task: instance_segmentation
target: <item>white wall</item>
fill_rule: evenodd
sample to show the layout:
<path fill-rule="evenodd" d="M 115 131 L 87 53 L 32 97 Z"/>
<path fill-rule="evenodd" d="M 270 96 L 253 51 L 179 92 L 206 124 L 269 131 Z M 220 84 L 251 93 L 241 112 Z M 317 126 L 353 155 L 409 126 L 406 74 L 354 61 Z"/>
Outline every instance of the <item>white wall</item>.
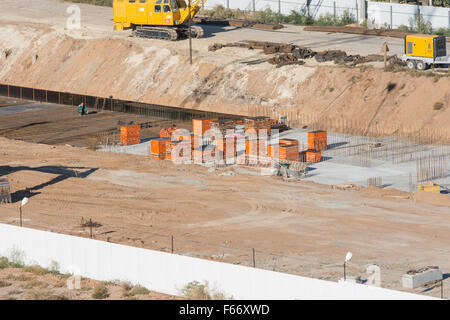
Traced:
<path fill-rule="evenodd" d="M 450 8 L 446 8 L 397 4 L 379 2 L 367 1 L 367 17 L 372 20 L 374 19 L 378 26 L 391 25 L 391 6 L 392 8 L 392 22 L 394 28 L 403 25 L 409 26 L 410 20 L 415 18 L 417 13 L 417 8 L 419 8 L 424 19 L 432 23 L 433 28 L 450 28 L 450 15 L 449 17 Z M 311 0 L 310 5 L 310 14 L 314 17 L 327 14 L 335 14 L 340 17 L 344 11 L 348 10 L 354 17 L 359 19 L 361 15 L 361 0 Z M 205 8 L 212 8 L 217 5 L 222 5 L 226 8 L 228 2 L 231 9 L 253 10 L 253 0 L 223 0 L 207 0 Z M 281 13 L 285 14 L 289 14 L 291 10 L 301 11 L 306 13 L 306 0 L 280 0 Z M 262 10 L 269 8 L 278 13 L 279 0 L 255 0 L 255 6 L 256 10 Z"/>
<path fill-rule="evenodd" d="M 62 271 L 78 269 L 81 276 L 87 277 L 97 280 L 122 280 L 140 284 L 153 291 L 175 295 L 188 283 L 195 280 L 202 282 L 206 280 L 229 296 L 232 295 L 234 299 L 429 299 L 429 297 L 351 283 L 340 284 L 332 282 L 240 266 L 204 260 L 183 256 L 71 236 L 8 225 L 0 224 L 0 255 L 8 257 L 13 250 L 19 250 L 25 253 L 25 263 L 30 264 L 38 264 L 47 268 L 53 260 L 59 263 Z"/>
<path fill-rule="evenodd" d="M 350 10 L 356 16 L 356 2 L 361 0 L 312 0 L 310 3 L 310 14 L 315 17 L 328 13 L 334 14 L 334 3 L 336 3 L 336 12 L 338 16 L 346 9 Z M 306 0 L 281 0 L 280 2 L 277 0 L 255 0 L 255 6 L 256 10 L 262 10 L 269 8 L 278 13 L 279 3 L 280 5 L 281 13 L 285 14 L 289 14 L 292 10 L 306 12 Z M 228 2 L 230 8 L 234 9 L 249 10 L 253 10 L 253 0 L 227 0 L 208 0 L 205 5 L 206 8 L 212 8 L 217 5 L 222 5 L 226 8 Z M 358 4 L 358 11 L 359 9 L 359 2 Z"/>
<path fill-rule="evenodd" d="M 441 28 L 450 28 L 450 8 L 442 8 L 426 6 L 420 6 L 396 4 L 374 2 L 368 1 L 367 14 L 370 19 L 374 19 L 377 25 L 381 26 L 386 25 L 395 28 L 399 27 L 401 25 L 410 26 L 410 22 L 416 20 L 418 8 L 424 20 L 431 22 L 434 29 Z M 392 23 L 391 20 L 391 7 L 392 9 Z"/>

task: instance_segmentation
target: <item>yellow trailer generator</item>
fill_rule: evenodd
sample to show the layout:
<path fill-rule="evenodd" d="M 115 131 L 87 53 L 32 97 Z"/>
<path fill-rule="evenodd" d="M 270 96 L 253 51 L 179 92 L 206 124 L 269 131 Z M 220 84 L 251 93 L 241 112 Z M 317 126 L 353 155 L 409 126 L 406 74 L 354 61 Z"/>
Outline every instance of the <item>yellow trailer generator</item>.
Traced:
<path fill-rule="evenodd" d="M 113 14 L 114 30 L 132 29 L 135 36 L 147 38 L 169 40 L 174 41 L 180 37 L 189 35 L 188 27 L 185 23 L 192 19 L 199 11 L 207 0 L 192 0 L 190 8 L 184 0 L 113 0 Z M 191 35 L 196 38 L 203 38 L 203 28 L 196 26 L 191 26 Z"/>
<path fill-rule="evenodd" d="M 405 51 L 402 60 L 406 62 L 409 69 L 425 70 L 432 66 L 445 66 L 450 64 L 450 56 L 446 55 L 446 36 L 428 35 L 407 35 L 405 38 Z"/>

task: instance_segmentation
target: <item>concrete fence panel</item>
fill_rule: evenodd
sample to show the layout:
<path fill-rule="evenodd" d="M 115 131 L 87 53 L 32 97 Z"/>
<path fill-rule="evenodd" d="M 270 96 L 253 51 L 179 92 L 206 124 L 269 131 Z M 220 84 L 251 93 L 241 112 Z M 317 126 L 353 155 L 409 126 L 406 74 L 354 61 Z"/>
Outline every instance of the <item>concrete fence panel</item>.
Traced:
<path fill-rule="evenodd" d="M 434 29 L 443 28 L 450 28 L 450 8 L 423 6 L 389 3 L 370 1 L 366 1 L 367 6 L 365 14 L 368 19 L 373 20 L 380 27 L 387 26 L 392 28 L 396 28 L 402 25 L 410 26 L 411 21 L 415 20 L 419 11 L 426 22 L 429 21 Z M 209 0 L 206 4 L 206 8 L 212 8 L 217 5 L 221 5 L 233 9 L 238 9 L 250 11 L 254 10 L 263 10 L 269 8 L 273 11 L 288 14 L 293 10 L 306 14 L 308 10 L 307 4 L 307 0 L 294 1 L 276 0 Z M 361 22 L 364 15 L 360 13 L 362 5 L 361 0 L 311 0 L 309 3 L 309 12 L 311 16 L 315 18 L 329 14 L 329 15 L 342 16 L 346 10 L 355 18 Z"/>
<path fill-rule="evenodd" d="M 386 26 L 393 28 L 397 28 L 402 25 L 410 27 L 418 17 L 419 11 L 425 23 L 429 21 L 434 29 L 443 28 L 450 28 L 450 8 L 445 8 L 425 6 L 418 6 L 375 2 L 374 2 L 368 1 L 367 14 L 368 19 L 374 20 L 379 27 Z"/>
<path fill-rule="evenodd" d="M 212 287 L 235 299 L 425 299 L 429 297 L 352 283 L 339 283 L 303 277 L 189 257 L 83 238 L 8 225 L 0 224 L 0 255 L 9 257 L 13 251 L 24 253 L 24 261 L 28 264 L 38 264 L 46 268 L 54 261 L 58 263 L 62 272 L 78 270 L 80 276 L 102 281 L 111 280 L 129 281 L 157 292 L 175 295 L 187 284 L 192 281 L 209 282 Z"/>

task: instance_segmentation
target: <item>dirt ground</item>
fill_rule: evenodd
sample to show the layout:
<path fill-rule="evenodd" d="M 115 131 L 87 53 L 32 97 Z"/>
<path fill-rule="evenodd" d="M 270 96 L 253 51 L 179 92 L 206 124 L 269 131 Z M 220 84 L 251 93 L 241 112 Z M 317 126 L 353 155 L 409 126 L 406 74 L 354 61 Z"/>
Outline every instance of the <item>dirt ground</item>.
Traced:
<path fill-rule="evenodd" d="M 233 174 L 240 168 L 230 168 L 213 172 L 198 165 L 176 165 L 168 161 L 160 161 L 141 156 L 98 152 L 61 145 L 53 146 L 16 141 L 0 138 L 0 174 L 11 182 L 14 203 L 0 206 L 0 223 L 18 224 L 18 203 L 25 195 L 31 199 L 24 210 L 24 226 L 85 237 L 89 237 L 89 230 L 81 227 L 81 220 L 92 219 L 103 226 L 93 230 L 96 239 L 157 250 L 171 252 L 171 236 L 174 236 L 174 253 L 252 266 L 252 248 L 256 249 L 256 267 L 335 281 L 342 276 L 342 259 L 348 251 L 352 251 L 354 257 L 349 265 L 349 275 L 365 277 L 365 266 L 375 263 L 382 268 L 382 286 L 401 290 L 401 275 L 410 269 L 430 265 L 439 265 L 447 275 L 450 269 L 449 232 L 450 199 L 447 195 L 419 194 L 414 195 L 390 189 L 364 188 L 343 189 L 306 182 L 285 182 L 276 177 L 263 177 L 254 172 L 247 174 Z M 439 289 L 424 292 L 431 295 L 439 295 Z"/>
<path fill-rule="evenodd" d="M 276 118 L 280 115 L 288 116 L 290 123 L 297 126 L 312 125 L 329 130 L 341 127 L 377 134 L 394 134 L 400 131 L 410 135 L 420 134 L 432 129 L 437 136 L 450 139 L 450 76 L 439 77 L 429 72 L 421 74 L 406 72 L 384 72 L 378 64 L 351 68 L 336 66 L 332 63 L 319 64 L 313 59 L 307 60 L 305 65 L 276 68 L 268 63 L 254 63 L 259 60 L 270 58 L 260 51 L 237 48 L 227 48 L 209 53 L 208 48 L 212 43 L 242 40 L 261 40 L 295 42 L 295 37 L 303 39 L 303 43 L 315 49 L 339 49 L 378 54 L 383 38 L 345 35 L 348 39 L 337 41 L 339 34 L 329 35 L 322 41 L 315 41 L 316 37 L 324 36 L 317 33 L 304 33 L 300 30 L 261 31 L 241 29 L 237 30 L 216 30 L 205 37 L 194 41 L 194 64 L 189 64 L 188 41 L 169 42 L 128 37 L 130 32 L 111 32 L 111 8 L 82 5 L 82 30 L 68 30 L 65 25 L 67 3 L 50 0 L 17 2 L 8 0 L 0 2 L 0 40 L 0 49 L 3 53 L 0 58 L 0 82 L 84 94 L 167 105 L 245 115 L 266 115 Z M 371 41 L 369 46 L 358 49 L 363 41 Z"/>
<path fill-rule="evenodd" d="M 68 289 L 67 282 L 69 277 L 65 275 L 46 273 L 44 269 L 37 267 L 30 268 L 10 268 L 0 269 L 0 300 L 101 300 L 120 300 L 124 299 L 131 300 L 165 300 L 176 299 L 176 297 L 149 291 L 126 283 L 113 282 L 103 283 L 89 279 L 84 278 L 80 279 L 80 289 Z M 100 290 L 103 288 L 102 283 L 107 290 Z M 94 295 L 97 291 L 100 295 Z"/>

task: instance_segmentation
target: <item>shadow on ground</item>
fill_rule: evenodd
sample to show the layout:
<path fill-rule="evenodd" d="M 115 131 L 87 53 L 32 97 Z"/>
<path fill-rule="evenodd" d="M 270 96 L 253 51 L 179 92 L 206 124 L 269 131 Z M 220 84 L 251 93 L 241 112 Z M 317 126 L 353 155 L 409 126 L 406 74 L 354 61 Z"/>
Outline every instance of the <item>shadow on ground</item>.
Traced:
<path fill-rule="evenodd" d="M 8 175 L 15 172 L 27 170 L 28 171 L 35 171 L 43 173 L 54 174 L 58 175 L 56 177 L 44 183 L 35 186 L 31 188 L 27 188 L 22 190 L 18 190 L 11 194 L 12 203 L 19 202 L 25 197 L 30 198 L 41 193 L 37 191 L 49 186 L 55 184 L 70 178 L 80 178 L 84 179 L 99 169 L 97 168 L 75 167 L 53 166 L 30 167 L 24 166 L 13 167 L 9 166 L 0 166 L 0 176 Z"/>

